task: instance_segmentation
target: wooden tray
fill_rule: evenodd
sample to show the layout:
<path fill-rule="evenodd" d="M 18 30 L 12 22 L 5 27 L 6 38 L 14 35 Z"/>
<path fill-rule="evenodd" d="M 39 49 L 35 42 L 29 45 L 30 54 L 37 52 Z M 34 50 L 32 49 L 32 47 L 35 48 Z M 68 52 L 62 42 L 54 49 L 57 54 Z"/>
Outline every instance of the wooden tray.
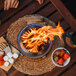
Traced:
<path fill-rule="evenodd" d="M 0 67 L 1 68 L 6 71 L 8 72 L 10 68 L 11 68 L 13 64 L 11 64 L 7 67 L 3 66 L 5 65 L 1 66 Z M 11 47 L 12 53 L 17 52 L 19 53 L 19 51 L 11 45 Z M 0 43 L 5 42 L 7 42 L 2 36 L 0 39 Z"/>

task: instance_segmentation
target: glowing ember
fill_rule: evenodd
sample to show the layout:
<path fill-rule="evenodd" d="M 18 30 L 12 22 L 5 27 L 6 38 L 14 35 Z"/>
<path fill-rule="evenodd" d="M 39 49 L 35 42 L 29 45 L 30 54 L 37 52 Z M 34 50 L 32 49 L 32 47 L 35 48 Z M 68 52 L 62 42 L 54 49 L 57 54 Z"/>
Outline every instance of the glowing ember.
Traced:
<path fill-rule="evenodd" d="M 43 50 L 45 45 L 47 44 L 45 43 L 49 43 L 48 39 L 53 40 L 54 40 L 54 36 L 57 36 L 55 35 L 59 36 L 60 40 L 61 38 L 61 37 L 64 32 L 64 31 L 60 25 L 60 22 L 58 22 L 58 26 L 55 28 L 54 28 L 51 26 L 45 26 L 41 28 L 37 29 L 36 28 L 32 28 L 24 33 L 22 36 L 22 38 L 23 44 L 26 49 L 31 52 L 36 53 L 38 52 L 38 47 L 41 46 L 41 49 L 42 50 Z M 42 46 L 40 45 L 44 45 Z"/>

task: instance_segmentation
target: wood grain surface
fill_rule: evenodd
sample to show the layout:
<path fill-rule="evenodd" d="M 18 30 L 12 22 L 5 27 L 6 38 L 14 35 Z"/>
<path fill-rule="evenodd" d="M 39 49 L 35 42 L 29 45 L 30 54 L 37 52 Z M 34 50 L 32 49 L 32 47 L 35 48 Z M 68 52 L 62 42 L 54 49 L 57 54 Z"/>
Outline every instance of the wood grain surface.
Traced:
<path fill-rule="evenodd" d="M 64 6 L 61 2 L 60 2 L 57 2 L 61 0 L 55 1 L 56 0 L 51 0 L 51 3 L 50 0 L 47 1 L 48 0 L 45 0 L 45 2 L 41 5 L 40 5 L 36 2 L 32 0 L 20 0 L 20 4 L 21 3 L 17 9 L 11 9 L 8 11 L 4 11 L 3 6 L 3 4 L 4 0 L 0 0 L 0 36 L 4 35 L 7 31 L 7 30 L 11 23 L 18 19 L 19 18 L 25 15 L 30 14 L 39 14 L 46 17 L 50 19 L 51 17 L 55 17 L 53 19 L 53 21 L 56 21 L 55 23 L 57 24 L 58 19 L 60 22 L 61 20 L 61 25 L 65 31 L 66 32 L 70 32 L 75 31 L 72 29 L 76 27 L 72 26 L 73 25 L 75 24 L 71 24 L 74 22 L 72 21 L 71 23 L 71 19 L 69 20 L 70 19 L 67 20 L 66 18 L 69 18 L 62 15 L 63 13 L 67 13 L 61 8 Z M 66 70 L 68 73 L 66 75 L 68 74 L 69 72 L 68 71 L 69 70 L 73 69 L 71 67 L 73 66 L 69 66 L 61 69 L 64 69 L 58 72 L 60 73 L 57 73 L 58 71 L 55 71 L 59 69 L 57 69 L 52 72 L 50 72 L 39 76 L 48 76 L 52 75 L 52 76 L 56 76 L 60 75 L 61 76 L 61 75 L 66 76 L 64 75 L 62 75 L 66 73 Z M 76 50 L 75 48 L 71 48 L 66 44 L 65 43 L 66 48 L 72 52 L 74 54 L 73 52 Z M 13 68 L 12 67 L 8 73 L 8 75 L 13 72 Z M 70 72 L 72 73 L 76 74 L 76 72 L 72 72 L 74 71 Z M 62 10 L 59 11 L 58 9 L 62 9 Z M 72 61 L 71 65 L 74 64 Z M 55 16 L 51 16 L 55 14 L 56 14 Z M 56 72 L 56 74 L 55 75 L 52 73 L 55 73 Z M 57 6 L 55 4 L 56 2 Z M 61 4 L 59 5 L 58 3 L 59 3 Z M 74 57 L 73 61 L 75 59 Z M 67 69 L 68 67 L 69 69 L 67 70 Z M 55 18 L 56 15 L 56 20 Z M 70 75 L 72 76 L 71 73 Z M 58 5 L 58 8 L 57 7 Z"/>

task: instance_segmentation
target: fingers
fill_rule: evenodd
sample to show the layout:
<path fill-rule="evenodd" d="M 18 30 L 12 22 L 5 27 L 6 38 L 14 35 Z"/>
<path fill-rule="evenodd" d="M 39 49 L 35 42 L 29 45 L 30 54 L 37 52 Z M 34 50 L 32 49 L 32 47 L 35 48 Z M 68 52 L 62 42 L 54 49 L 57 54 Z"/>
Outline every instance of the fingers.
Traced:
<path fill-rule="evenodd" d="M 15 8 L 17 8 L 19 4 L 19 2 L 17 2 L 17 5 L 16 3 Z"/>
<path fill-rule="evenodd" d="M 39 4 L 42 4 L 44 1 L 45 0 L 37 0 Z"/>
<path fill-rule="evenodd" d="M 18 2 L 17 0 L 13 3 L 12 8 L 17 8 L 19 4 L 19 1 Z"/>
<path fill-rule="evenodd" d="M 40 5 L 41 3 L 41 1 L 39 0 L 37 0 Z"/>
<path fill-rule="evenodd" d="M 15 7 L 18 2 L 17 0 L 14 0 L 11 6 L 11 8 L 15 8 Z"/>
<path fill-rule="evenodd" d="M 11 0 L 11 6 L 10 7 L 12 8 L 15 1 L 16 0 Z"/>
<path fill-rule="evenodd" d="M 11 3 L 10 2 L 12 1 L 8 0 L 6 8 L 6 10 L 9 10 Z"/>
<path fill-rule="evenodd" d="M 7 4 L 5 0 L 4 3 L 4 10 L 6 10 Z"/>
<path fill-rule="evenodd" d="M 11 8 L 17 8 L 19 4 L 19 1 L 17 0 L 5 0 L 4 3 L 4 10 L 9 10 Z"/>
<path fill-rule="evenodd" d="M 4 3 L 4 10 L 9 10 L 10 8 L 10 2 L 12 1 L 8 0 L 5 0 Z"/>
<path fill-rule="evenodd" d="M 42 0 L 42 3 L 44 3 L 44 0 Z"/>

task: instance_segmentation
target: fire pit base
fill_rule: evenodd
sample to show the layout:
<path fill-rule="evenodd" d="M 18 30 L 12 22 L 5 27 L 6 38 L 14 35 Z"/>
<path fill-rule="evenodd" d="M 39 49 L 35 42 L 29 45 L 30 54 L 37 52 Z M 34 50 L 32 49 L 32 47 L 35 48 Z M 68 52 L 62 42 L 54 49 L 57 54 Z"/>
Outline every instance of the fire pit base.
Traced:
<path fill-rule="evenodd" d="M 50 52 L 45 56 L 47 57 L 33 59 L 26 56 L 19 56 L 18 60 L 17 60 L 13 66 L 18 70 L 21 72 L 26 73 L 24 74 L 34 75 L 38 75 L 43 74 L 47 72 L 51 71 L 55 68 L 57 67 L 52 63 L 51 56 L 52 51 L 58 47 L 60 47 L 64 46 L 63 42 L 59 39 L 60 38 L 56 36 L 54 41 L 52 43 L 52 49 L 51 47 Z M 43 26 L 44 25 L 49 25 L 49 24 L 54 27 L 56 27 L 54 23 L 46 18 L 42 16 L 36 15 L 28 15 L 26 16 L 25 16 L 19 19 L 10 25 L 9 29 L 8 27 L 7 38 L 8 42 L 10 43 L 19 50 L 20 50 L 18 46 L 17 39 L 18 39 L 18 35 L 21 29 L 28 25 L 28 23 L 35 24 L 33 23 L 38 24 Z M 34 21 L 31 21 L 32 20 Z"/>

